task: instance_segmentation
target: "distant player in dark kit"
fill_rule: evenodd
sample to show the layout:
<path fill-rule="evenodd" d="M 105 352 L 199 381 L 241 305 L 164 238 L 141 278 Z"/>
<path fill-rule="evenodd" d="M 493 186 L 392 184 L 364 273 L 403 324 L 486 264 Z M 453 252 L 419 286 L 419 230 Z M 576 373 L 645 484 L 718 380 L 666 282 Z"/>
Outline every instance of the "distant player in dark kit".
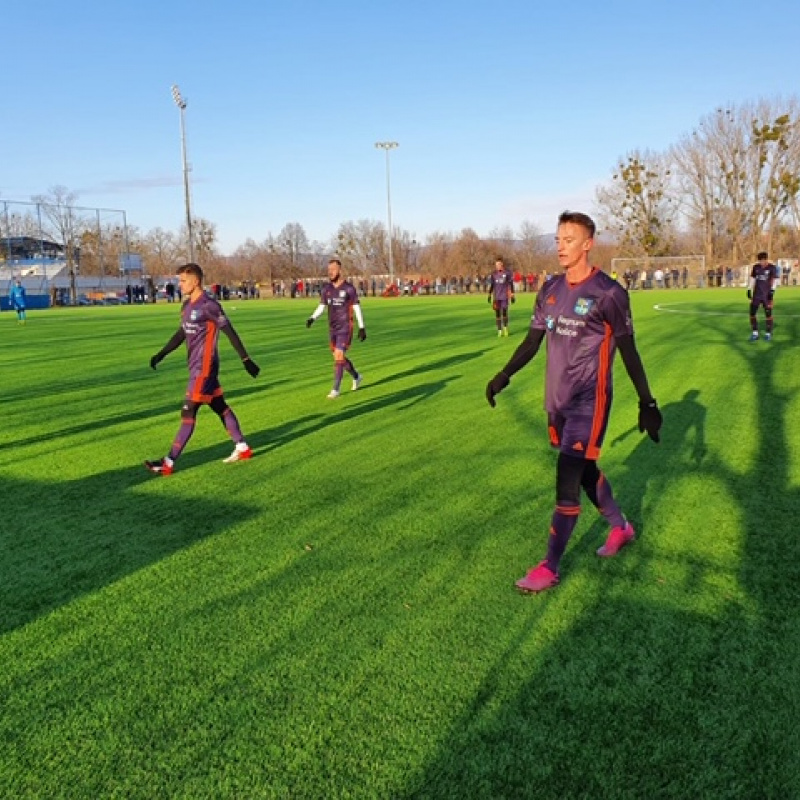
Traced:
<path fill-rule="evenodd" d="M 346 354 L 352 342 L 353 324 L 354 314 L 358 324 L 358 340 L 366 341 L 366 331 L 357 291 L 353 285 L 344 279 L 341 270 L 342 264 L 338 258 L 333 258 L 327 263 L 329 282 L 322 288 L 319 305 L 305 323 L 309 328 L 327 308 L 329 325 L 330 345 L 334 360 L 334 382 L 327 399 L 335 399 L 339 397 L 342 378 L 345 371 L 352 376 L 352 391 L 358 390 L 362 383 L 363 378 Z"/>
<path fill-rule="evenodd" d="M 230 463 L 251 458 L 252 452 L 243 435 L 233 410 L 227 405 L 218 378 L 219 363 L 218 348 L 218 336 L 220 331 L 226 334 L 248 373 L 255 378 L 261 370 L 248 355 L 244 346 L 218 301 L 202 288 L 203 272 L 197 264 L 191 263 L 178 268 L 180 291 L 184 299 L 181 311 L 181 326 L 164 347 L 150 359 L 150 367 L 155 370 L 164 357 L 179 347 L 181 343 L 186 342 L 189 377 L 185 400 L 181 412 L 181 425 L 167 456 L 157 461 L 145 461 L 146 468 L 156 474 L 169 475 L 173 472 L 174 464 L 186 446 L 194 431 L 198 410 L 204 404 L 209 406 L 219 417 L 235 445 L 233 453 L 223 461 Z"/>
<path fill-rule="evenodd" d="M 503 259 L 498 256 L 495 263 L 495 268 L 490 277 L 488 293 L 488 301 L 493 307 L 495 313 L 497 332 L 498 337 L 509 335 L 508 324 L 508 313 L 509 301 L 514 304 L 515 298 L 513 283 L 513 276 L 510 270 L 506 268 Z"/>
<path fill-rule="evenodd" d="M 9 302 L 11 307 L 17 314 L 18 320 L 18 324 L 24 325 L 26 322 L 26 290 L 22 285 L 20 280 L 16 279 L 9 291 Z"/>
<path fill-rule="evenodd" d="M 750 341 L 757 341 L 759 337 L 759 329 L 757 315 L 759 307 L 763 306 L 766 319 L 766 326 L 765 341 L 771 341 L 773 329 L 773 309 L 774 293 L 779 281 L 778 272 L 776 266 L 769 262 L 768 253 L 763 251 L 757 254 L 758 261 L 751 269 L 747 296 L 750 301 L 749 311 L 751 330 Z"/>
<path fill-rule="evenodd" d="M 639 398 L 639 429 L 658 442 L 662 416 L 650 391 L 641 359 L 635 346 L 628 294 L 616 281 L 589 264 L 588 255 L 594 243 L 595 225 L 589 216 L 576 212 L 565 212 L 560 216 L 556 239 L 559 262 L 565 272 L 548 280 L 538 292 L 530 329 L 506 366 L 487 384 L 486 397 L 491 406 L 495 407 L 495 396 L 509 385 L 511 377 L 533 359 L 547 336 L 545 405 L 551 444 L 558 449 L 555 508 L 551 519 L 546 558 L 515 585 L 524 591 L 537 592 L 551 588 L 559 582 L 559 564 L 579 516 L 581 488 L 611 527 L 607 540 L 597 552 L 600 557 L 613 556 L 635 538 L 634 530 L 616 503 L 611 487 L 597 463 L 610 414 L 614 355 L 617 348 Z"/>

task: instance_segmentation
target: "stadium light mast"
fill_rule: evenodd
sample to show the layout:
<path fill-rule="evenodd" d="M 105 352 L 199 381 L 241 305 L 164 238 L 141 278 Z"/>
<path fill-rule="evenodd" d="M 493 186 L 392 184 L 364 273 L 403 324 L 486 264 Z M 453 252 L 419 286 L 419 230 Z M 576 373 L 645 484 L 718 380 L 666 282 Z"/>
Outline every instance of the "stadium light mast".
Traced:
<path fill-rule="evenodd" d="M 389 155 L 391 150 L 399 146 L 398 142 L 392 141 L 375 142 L 375 147 L 385 151 L 386 163 L 387 204 L 388 216 L 388 258 L 389 266 L 390 284 L 394 284 L 393 255 L 393 232 L 391 206 L 390 171 L 390 162 Z"/>
<path fill-rule="evenodd" d="M 185 206 L 187 229 L 189 244 L 189 258 L 190 262 L 194 262 L 194 246 L 190 194 L 189 172 L 190 170 L 187 159 L 186 135 L 185 130 L 185 111 L 187 106 L 187 102 L 182 96 L 177 84 L 173 84 L 171 88 L 173 100 L 180 111 L 180 120 L 181 140 L 182 160 L 184 184 Z"/>

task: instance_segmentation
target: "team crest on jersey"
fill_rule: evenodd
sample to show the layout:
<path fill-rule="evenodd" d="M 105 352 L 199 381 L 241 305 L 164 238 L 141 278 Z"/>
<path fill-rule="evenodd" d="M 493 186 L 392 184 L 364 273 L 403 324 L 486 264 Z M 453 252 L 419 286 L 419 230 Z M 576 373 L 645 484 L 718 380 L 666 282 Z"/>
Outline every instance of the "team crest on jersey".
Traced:
<path fill-rule="evenodd" d="M 579 315 L 584 316 L 588 314 L 596 301 L 592 298 L 581 298 L 576 301 L 574 308 L 574 312 Z"/>
<path fill-rule="evenodd" d="M 347 294 L 345 290 L 344 291 L 343 289 L 339 291 L 339 297 L 341 298 L 345 298 Z"/>
<path fill-rule="evenodd" d="M 193 310 L 190 313 L 190 320 L 194 322 L 197 318 L 197 311 Z"/>
<path fill-rule="evenodd" d="M 554 317 L 548 314 L 545 319 L 545 323 L 548 330 L 552 331 L 554 329 L 555 321 Z"/>

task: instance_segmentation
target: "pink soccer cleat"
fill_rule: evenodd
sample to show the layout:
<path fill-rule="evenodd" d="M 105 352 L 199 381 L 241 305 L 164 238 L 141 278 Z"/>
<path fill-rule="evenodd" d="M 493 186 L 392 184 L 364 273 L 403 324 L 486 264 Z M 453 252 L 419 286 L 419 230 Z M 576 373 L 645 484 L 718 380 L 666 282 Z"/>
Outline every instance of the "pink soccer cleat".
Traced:
<path fill-rule="evenodd" d="M 540 592 L 551 588 L 555 586 L 559 583 L 559 575 L 547 567 L 546 561 L 542 561 L 539 565 L 529 571 L 526 576 L 516 582 L 515 586 L 521 590 L 527 592 Z"/>
<path fill-rule="evenodd" d="M 624 527 L 616 527 L 611 530 L 604 545 L 596 551 L 598 556 L 603 557 L 611 557 L 616 555 L 624 546 L 633 541 L 635 537 L 634 527 L 627 521 Z"/>

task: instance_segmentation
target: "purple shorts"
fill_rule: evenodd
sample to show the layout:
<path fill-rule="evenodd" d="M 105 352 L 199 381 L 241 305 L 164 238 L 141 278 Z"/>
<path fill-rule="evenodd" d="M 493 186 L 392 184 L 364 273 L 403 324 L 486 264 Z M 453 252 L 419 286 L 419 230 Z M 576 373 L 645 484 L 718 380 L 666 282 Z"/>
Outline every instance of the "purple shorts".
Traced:
<path fill-rule="evenodd" d="M 608 423 L 608 410 L 599 418 L 588 416 L 572 416 L 566 417 L 560 414 L 548 413 L 548 429 L 551 445 L 557 448 L 564 454 L 594 460 L 598 459 Z"/>
<path fill-rule="evenodd" d="M 217 376 L 191 375 L 187 386 L 186 396 L 189 401 L 196 403 L 210 403 L 213 398 L 222 395 L 223 391 Z"/>
<path fill-rule="evenodd" d="M 337 333 L 330 333 L 330 347 L 331 351 L 338 350 L 346 351 L 352 343 L 352 331 Z"/>

